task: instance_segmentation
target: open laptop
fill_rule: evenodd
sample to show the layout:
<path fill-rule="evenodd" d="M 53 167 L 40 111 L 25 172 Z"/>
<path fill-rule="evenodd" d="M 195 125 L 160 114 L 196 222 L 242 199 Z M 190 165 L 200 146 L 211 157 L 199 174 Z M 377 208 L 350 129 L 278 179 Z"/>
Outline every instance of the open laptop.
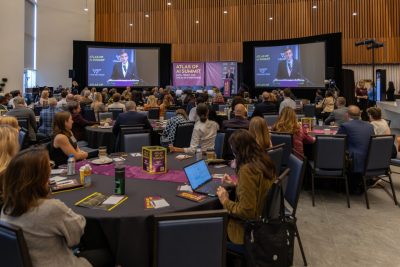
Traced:
<path fill-rule="evenodd" d="M 209 170 L 205 161 L 201 160 L 184 167 L 184 171 L 192 189 L 195 192 L 212 196 L 216 196 L 217 187 L 221 185 L 221 181 L 219 179 L 218 181 L 212 180 L 212 176 Z"/>

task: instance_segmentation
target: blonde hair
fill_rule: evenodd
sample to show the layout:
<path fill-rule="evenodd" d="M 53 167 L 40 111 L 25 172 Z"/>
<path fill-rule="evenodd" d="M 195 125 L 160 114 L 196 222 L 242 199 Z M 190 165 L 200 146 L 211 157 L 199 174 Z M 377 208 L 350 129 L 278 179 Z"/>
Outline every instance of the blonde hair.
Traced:
<path fill-rule="evenodd" d="M 296 114 L 294 110 L 293 109 L 289 107 L 285 107 L 282 111 L 277 121 L 273 127 L 273 130 L 279 132 L 285 132 L 295 134 L 300 130 L 297 120 Z"/>
<path fill-rule="evenodd" d="M 270 133 L 266 122 L 264 118 L 256 116 L 251 119 L 249 126 L 249 130 L 250 134 L 254 137 L 258 145 L 264 150 L 271 147 L 271 142 Z"/>
<path fill-rule="evenodd" d="M 17 154 L 19 150 L 18 131 L 14 128 L 9 125 L 0 125 L 0 175 L 6 169 L 13 157 Z"/>
<path fill-rule="evenodd" d="M 0 125 L 8 125 L 16 129 L 17 130 L 21 129 L 20 128 L 18 122 L 16 118 L 12 116 L 3 116 L 1 117 L 0 118 Z"/>
<path fill-rule="evenodd" d="M 94 94 L 94 100 L 98 102 L 103 102 L 102 95 L 101 93 L 97 92 L 95 93 Z"/>
<path fill-rule="evenodd" d="M 147 100 L 147 104 L 151 107 L 157 106 L 157 100 L 155 96 L 154 95 L 150 95 Z"/>
<path fill-rule="evenodd" d="M 46 99 L 49 97 L 49 91 L 47 90 L 43 90 L 41 94 L 41 98 Z"/>

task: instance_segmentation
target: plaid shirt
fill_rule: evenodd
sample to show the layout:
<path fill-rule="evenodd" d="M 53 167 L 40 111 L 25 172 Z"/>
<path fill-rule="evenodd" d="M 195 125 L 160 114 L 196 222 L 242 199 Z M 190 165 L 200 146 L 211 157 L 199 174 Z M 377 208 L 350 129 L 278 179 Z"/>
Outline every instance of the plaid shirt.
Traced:
<path fill-rule="evenodd" d="M 175 138 L 175 134 L 177 126 L 180 123 L 189 122 L 181 115 L 177 115 L 168 120 L 167 124 L 160 141 L 161 141 L 161 145 L 166 146 L 173 144 Z"/>
<path fill-rule="evenodd" d="M 52 127 L 53 121 L 56 112 L 57 113 L 59 111 L 57 108 L 53 107 L 48 107 L 50 108 L 44 109 L 40 112 L 40 126 L 38 130 L 41 133 L 51 136 L 53 131 Z"/>

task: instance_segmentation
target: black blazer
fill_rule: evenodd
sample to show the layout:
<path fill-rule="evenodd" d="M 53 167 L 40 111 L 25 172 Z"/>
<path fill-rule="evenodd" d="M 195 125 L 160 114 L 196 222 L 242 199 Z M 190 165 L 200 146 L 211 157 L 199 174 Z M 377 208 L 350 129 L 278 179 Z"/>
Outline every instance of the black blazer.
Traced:
<path fill-rule="evenodd" d="M 279 79 L 297 79 L 302 78 L 302 72 L 300 64 L 298 60 L 293 59 L 293 64 L 291 73 L 290 77 L 287 68 L 287 61 L 285 60 L 279 62 L 278 70 L 277 73 L 276 78 Z"/>
<path fill-rule="evenodd" d="M 269 101 L 265 101 L 263 102 L 255 105 L 254 113 L 253 111 L 252 117 L 257 116 L 263 117 L 263 114 L 268 113 L 277 113 L 278 111 L 278 106 L 274 103 Z"/>
<path fill-rule="evenodd" d="M 139 113 L 135 111 L 130 111 L 123 113 L 119 114 L 113 127 L 113 133 L 116 137 L 119 134 L 121 125 L 127 125 L 134 126 L 138 124 L 140 124 L 144 125 L 146 129 L 151 129 L 151 126 L 148 119 L 146 115 Z"/>
<path fill-rule="evenodd" d="M 134 64 L 129 62 L 128 64 L 128 68 L 125 76 L 123 75 L 122 66 L 122 62 L 119 62 L 114 64 L 113 71 L 111 77 L 111 79 L 116 80 L 127 80 L 138 79 L 138 78 L 134 73 Z"/>

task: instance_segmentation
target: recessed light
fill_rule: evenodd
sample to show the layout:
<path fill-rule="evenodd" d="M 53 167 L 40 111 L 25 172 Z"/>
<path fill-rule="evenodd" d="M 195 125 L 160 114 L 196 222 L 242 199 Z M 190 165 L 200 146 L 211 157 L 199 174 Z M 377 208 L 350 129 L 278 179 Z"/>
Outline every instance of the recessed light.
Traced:
<path fill-rule="evenodd" d="M 84 11 L 87 12 L 88 12 L 88 8 L 84 8 Z"/>
<path fill-rule="evenodd" d="M 273 20 L 273 17 L 269 17 L 269 20 Z"/>
<path fill-rule="evenodd" d="M 171 2 L 167 2 L 167 5 L 170 6 L 173 4 Z"/>
<path fill-rule="evenodd" d="M 317 9 L 317 5 L 313 5 L 312 7 L 313 9 Z"/>
<path fill-rule="evenodd" d="M 198 24 L 199 24 L 199 20 L 196 20 L 195 23 Z"/>
<path fill-rule="evenodd" d="M 353 16 L 357 16 L 357 13 L 355 12 L 352 13 Z"/>
<path fill-rule="evenodd" d="M 149 18 L 149 14 L 145 14 L 145 17 L 148 18 Z"/>
<path fill-rule="evenodd" d="M 131 23 L 128 25 L 132 27 L 134 25 Z"/>
<path fill-rule="evenodd" d="M 226 10 L 223 11 L 224 14 L 228 14 L 228 11 Z"/>

